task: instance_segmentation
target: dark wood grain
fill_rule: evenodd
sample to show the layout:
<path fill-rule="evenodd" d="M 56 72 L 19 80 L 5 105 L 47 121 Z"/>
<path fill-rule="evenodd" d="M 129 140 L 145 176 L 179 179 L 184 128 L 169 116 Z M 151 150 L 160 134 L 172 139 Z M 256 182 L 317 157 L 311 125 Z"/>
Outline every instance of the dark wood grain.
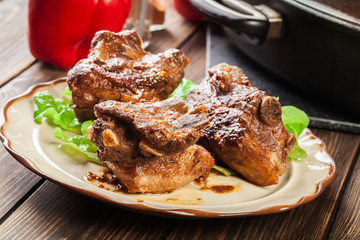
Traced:
<path fill-rule="evenodd" d="M 198 27 L 199 23 L 195 22 L 190 22 L 183 18 L 175 12 L 173 8 L 169 6 L 166 12 L 166 23 L 165 21 L 166 29 L 152 33 L 152 37 L 151 42 L 149 46 L 146 50 L 155 53 L 163 51 L 170 48 L 179 48 L 184 42 Z"/>
<path fill-rule="evenodd" d="M 41 179 L 40 177 L 32 173 L 11 157 L 9 155 L 4 148 L 1 144 L 0 149 L 0 166 L 1 164 L 0 173 L 1 178 L 0 185 L 0 223 L 3 217 L 20 202 L 23 197 L 27 195 L 31 190 Z"/>
<path fill-rule="evenodd" d="M 50 182 L 47 182 L 40 188 L 5 221 L 0 226 L 0 238 L 3 239 L 101 239 L 165 239 L 175 220 L 150 216 L 129 212 L 95 200 L 77 194 Z"/>
<path fill-rule="evenodd" d="M 206 65 L 206 40 L 205 36 L 206 28 L 205 24 L 200 25 L 198 30 L 181 48 L 189 58 L 189 64 L 185 70 L 185 77 L 194 82 L 199 83 L 203 80 L 206 74 L 205 63 Z"/>
<path fill-rule="evenodd" d="M 355 162 L 352 173 L 348 180 L 346 188 L 343 195 L 339 206 L 334 215 L 334 222 L 329 233 L 329 239 L 337 240 L 338 239 L 360 239 L 360 173 L 360 152 L 358 152 L 358 156 Z M 354 146 L 356 143 L 354 141 Z M 359 144 L 358 140 L 357 144 Z"/>
<path fill-rule="evenodd" d="M 0 185 L 0 221 L 2 221 L 6 218 L 6 214 L 18 204 L 20 204 L 22 200 L 29 192 L 33 188 L 41 181 L 40 177 L 34 174 L 24 167 L 13 158 L 9 154 L 1 143 L 0 148 L 0 166 L 1 164 L 0 173 L 1 178 Z M 66 75 L 66 72 L 56 70 L 47 64 L 37 63 L 29 69 L 21 74 L 15 79 L 4 85 L 0 90 L 0 106 L 4 105 L 5 101 L 23 92 L 36 83 L 43 82 Z"/>
<path fill-rule="evenodd" d="M 27 21 L 28 1 L 24 0 L 4 0 L 0 2 L 0 31 L 1 35 L 0 40 L 0 86 L 32 64 L 35 60 L 29 51 L 26 32 L 27 32 Z"/>
<path fill-rule="evenodd" d="M 39 83 L 44 82 L 58 78 L 66 76 L 67 71 L 63 71 L 57 70 L 48 64 L 40 62 L 37 62 L 28 69 L 19 75 L 14 79 L 1 87 L 0 92 L 0 107 L 9 99 L 22 93 L 32 86 Z"/>

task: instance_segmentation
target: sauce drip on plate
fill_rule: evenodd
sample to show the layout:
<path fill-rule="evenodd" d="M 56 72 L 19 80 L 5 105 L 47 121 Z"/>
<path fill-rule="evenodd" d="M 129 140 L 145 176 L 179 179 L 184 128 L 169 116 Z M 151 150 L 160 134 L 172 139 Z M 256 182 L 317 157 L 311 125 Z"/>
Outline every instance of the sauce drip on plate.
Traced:
<path fill-rule="evenodd" d="M 202 191 L 206 191 L 209 190 L 213 192 L 218 194 L 229 193 L 239 188 L 235 186 L 226 184 L 207 184 L 207 183 L 206 179 L 202 178 L 199 178 L 194 181 L 195 184 L 199 186 L 203 186 L 201 188 Z M 213 173 L 210 175 L 215 176 L 215 175 L 219 176 L 219 174 L 215 174 Z"/>
<path fill-rule="evenodd" d="M 87 172 L 85 176 L 84 177 L 88 182 L 92 182 L 96 181 L 99 182 L 98 187 L 101 188 L 108 190 L 110 190 L 114 192 L 118 192 L 123 191 L 121 192 L 126 192 L 124 188 L 117 179 L 115 175 L 109 170 L 108 169 L 104 169 L 100 171 L 100 175 L 96 174 L 92 172 Z M 112 186 L 112 188 L 106 187 L 105 184 L 108 184 Z"/>

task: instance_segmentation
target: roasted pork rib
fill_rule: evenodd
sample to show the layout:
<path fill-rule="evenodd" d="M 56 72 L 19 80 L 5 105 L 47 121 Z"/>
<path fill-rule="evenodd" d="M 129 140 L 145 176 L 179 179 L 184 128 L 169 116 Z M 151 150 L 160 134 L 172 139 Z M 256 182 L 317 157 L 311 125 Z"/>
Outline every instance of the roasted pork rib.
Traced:
<path fill-rule="evenodd" d="M 89 138 L 99 147 L 98 154 L 98 159 L 107 163 L 108 167 L 113 171 L 121 183 L 131 192 L 151 192 L 155 193 L 171 191 L 186 183 L 202 176 L 206 177 L 214 164 L 213 158 L 204 148 L 194 145 L 202 135 L 201 130 L 209 125 L 206 109 L 201 106 L 192 108 L 187 106 L 185 102 L 177 97 L 174 97 L 163 101 L 155 102 L 139 103 L 108 101 L 95 105 L 95 114 L 97 119 L 88 131 Z"/>
<path fill-rule="evenodd" d="M 122 161 L 124 165 L 129 162 L 132 164 L 133 159 L 140 157 L 156 156 L 160 157 L 176 153 L 183 151 L 190 146 L 195 144 L 202 135 L 201 129 L 209 125 L 206 109 L 200 106 L 191 110 L 181 98 L 174 97 L 163 101 L 144 103 L 128 103 L 112 101 L 106 101 L 99 104 L 95 105 L 95 113 L 98 118 L 93 124 L 92 133 L 93 138 L 91 140 L 99 146 L 100 150 L 98 154 L 100 159 L 115 159 L 112 161 Z"/>
<path fill-rule="evenodd" d="M 128 102 L 157 101 L 166 99 L 171 92 L 177 87 L 184 75 L 184 69 L 188 63 L 188 58 L 182 51 L 175 49 L 170 49 L 158 54 L 152 54 L 142 49 L 142 40 L 136 32 L 132 31 L 123 31 L 119 33 L 115 33 L 108 31 L 99 31 L 92 40 L 91 51 L 87 58 L 80 61 L 69 71 L 67 80 L 69 88 L 72 92 L 73 106 L 77 118 L 81 121 L 95 118 L 93 108 L 95 104 L 107 100 L 114 100 Z"/>
<path fill-rule="evenodd" d="M 274 98 L 269 96 L 252 85 L 242 70 L 237 67 L 223 63 L 213 67 L 209 71 L 210 77 L 206 79 L 195 89 L 188 95 L 186 100 L 194 104 L 202 104 L 208 111 L 209 117 L 212 125 L 203 130 L 205 135 L 201 140 L 205 147 L 218 159 L 222 161 L 239 173 L 249 181 L 255 184 L 262 186 L 277 184 L 280 176 L 285 173 L 288 167 L 288 155 L 292 149 L 296 139 L 294 135 L 290 135 L 283 125 L 281 118 L 281 104 Z"/>
<path fill-rule="evenodd" d="M 182 152 L 162 157 L 156 157 L 135 161 L 133 165 L 124 166 L 117 161 L 104 161 L 116 176 L 120 183 L 124 185 L 129 193 L 163 193 L 172 191 L 191 181 L 201 177 L 206 178 L 214 164 L 214 159 L 206 149 L 197 145 L 193 145 Z"/>

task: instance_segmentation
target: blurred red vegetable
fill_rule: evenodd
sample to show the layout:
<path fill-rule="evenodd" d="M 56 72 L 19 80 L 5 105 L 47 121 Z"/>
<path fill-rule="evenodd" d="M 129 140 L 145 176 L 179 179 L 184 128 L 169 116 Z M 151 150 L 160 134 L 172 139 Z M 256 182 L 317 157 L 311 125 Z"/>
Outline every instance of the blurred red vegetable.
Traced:
<path fill-rule="evenodd" d="M 95 33 L 100 30 L 108 30 L 116 32 L 121 31 L 130 9 L 131 0 L 29 0 L 29 11 L 28 18 L 29 22 L 28 35 L 29 45 L 31 52 L 36 59 L 50 63 L 59 69 L 65 70 L 72 67 L 78 61 L 88 55 L 90 48 L 91 41 Z"/>
<path fill-rule="evenodd" d="M 196 21 L 198 21 L 204 19 L 203 15 L 202 15 L 193 8 L 189 1 L 190 0 L 171 0 L 171 3 L 173 7 L 180 15 L 189 20 Z"/>

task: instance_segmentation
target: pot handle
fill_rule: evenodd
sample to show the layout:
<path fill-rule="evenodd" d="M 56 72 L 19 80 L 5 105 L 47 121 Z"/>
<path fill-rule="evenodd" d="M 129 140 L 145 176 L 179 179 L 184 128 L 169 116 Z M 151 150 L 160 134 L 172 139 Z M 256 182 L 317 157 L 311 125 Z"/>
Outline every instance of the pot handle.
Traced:
<path fill-rule="evenodd" d="M 246 2 L 238 0 L 222 0 L 218 1 L 214 0 L 189 0 L 193 7 L 211 20 L 235 31 L 235 32 L 242 33 L 249 35 L 255 38 L 260 42 L 270 38 L 280 38 L 280 29 L 277 37 L 269 36 L 272 21 L 267 14 L 269 12 L 269 8 L 264 5 L 254 6 L 251 5 Z M 280 15 L 275 12 L 275 16 L 281 20 Z M 270 13 L 274 14 L 274 10 L 270 9 Z M 263 10 L 265 7 L 265 12 L 259 9 Z"/>

